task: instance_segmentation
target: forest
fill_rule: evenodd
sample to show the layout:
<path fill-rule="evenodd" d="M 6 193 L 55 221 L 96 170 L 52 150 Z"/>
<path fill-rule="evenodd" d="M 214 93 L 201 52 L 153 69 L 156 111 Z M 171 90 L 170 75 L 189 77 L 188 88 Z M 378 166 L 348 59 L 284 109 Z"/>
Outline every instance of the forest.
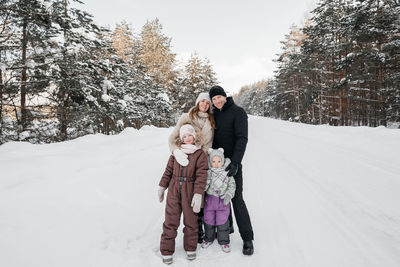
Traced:
<path fill-rule="evenodd" d="M 277 69 L 274 76 L 242 87 L 236 98 L 238 102 L 251 114 L 310 124 L 327 124 L 337 126 L 400 126 L 400 1 L 386 0 L 357 0 L 353 1 L 343 0 L 330 0 L 320 1 L 302 27 L 292 26 L 282 42 L 281 52 L 276 58 Z"/>
<path fill-rule="evenodd" d="M 117 134 L 127 127 L 139 128 L 145 125 L 154 125 L 160 127 L 167 127 L 175 123 L 176 117 L 193 106 L 197 94 L 206 90 L 218 82 L 210 61 L 194 52 L 187 61 L 179 63 L 171 47 L 171 38 L 163 34 L 163 26 L 157 18 L 147 21 L 139 31 L 134 31 L 126 21 L 117 24 L 112 30 L 95 24 L 92 15 L 76 7 L 83 2 L 76 0 L 2 0 L 0 8 L 0 144 L 10 141 L 28 141 L 34 143 L 47 143 L 67 140 L 88 134 Z"/>

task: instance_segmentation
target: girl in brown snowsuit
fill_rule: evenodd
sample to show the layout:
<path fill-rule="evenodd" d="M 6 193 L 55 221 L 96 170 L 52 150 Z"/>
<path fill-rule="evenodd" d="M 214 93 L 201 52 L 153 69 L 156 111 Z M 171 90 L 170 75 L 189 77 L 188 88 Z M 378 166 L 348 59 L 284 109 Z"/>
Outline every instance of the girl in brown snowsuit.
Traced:
<path fill-rule="evenodd" d="M 207 179 L 208 161 L 205 152 L 194 143 L 201 138 L 196 138 L 196 133 L 194 128 L 189 124 L 185 124 L 180 128 L 178 144 L 180 149 L 188 156 L 189 163 L 186 167 L 179 164 L 173 155 L 170 156 L 167 166 L 159 184 L 158 196 L 161 203 L 164 198 L 164 191 L 168 188 L 165 212 L 165 220 L 163 224 L 163 232 L 161 236 L 160 249 L 164 263 L 168 264 L 172 264 L 172 256 L 175 250 L 175 242 L 182 212 L 184 217 L 183 221 L 185 226 L 183 230 L 184 236 L 184 248 L 187 254 L 187 259 L 192 260 L 196 258 L 196 253 L 198 237 L 198 225 L 196 213 L 200 211 L 202 200 Z"/>

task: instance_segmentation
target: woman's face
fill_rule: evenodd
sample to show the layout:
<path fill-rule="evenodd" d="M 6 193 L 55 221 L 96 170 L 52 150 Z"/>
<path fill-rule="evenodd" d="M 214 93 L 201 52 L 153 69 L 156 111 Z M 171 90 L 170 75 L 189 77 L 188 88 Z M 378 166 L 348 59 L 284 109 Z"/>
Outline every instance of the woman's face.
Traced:
<path fill-rule="evenodd" d="M 208 108 L 209 110 L 210 105 L 209 101 L 205 99 L 204 99 L 200 101 L 199 101 L 198 105 L 200 113 L 201 112 L 207 112 Z"/>

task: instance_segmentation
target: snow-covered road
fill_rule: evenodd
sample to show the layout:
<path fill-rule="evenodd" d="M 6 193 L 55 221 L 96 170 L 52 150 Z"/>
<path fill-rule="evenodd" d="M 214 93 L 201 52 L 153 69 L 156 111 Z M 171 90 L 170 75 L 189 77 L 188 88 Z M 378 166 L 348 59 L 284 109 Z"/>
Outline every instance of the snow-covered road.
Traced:
<path fill-rule="evenodd" d="M 244 160 L 244 195 L 251 217 L 255 234 L 255 254 L 250 257 L 241 255 L 241 241 L 237 230 L 231 237 L 232 253 L 224 254 L 216 244 L 207 249 L 198 249 L 198 260 L 189 263 L 184 257 L 181 230 L 177 238 L 177 246 L 173 266 L 256 266 L 297 267 L 400 267 L 400 163 L 398 154 L 400 150 L 400 131 L 382 128 L 311 126 L 251 116 L 249 122 L 249 144 Z M 163 171 L 169 154 L 166 141 L 171 129 L 146 128 L 139 130 L 128 129 L 117 136 L 88 136 L 67 142 L 48 145 L 33 145 L 25 143 L 8 143 L 0 146 L 0 267 L 42 267 L 163 266 L 158 249 L 163 219 L 164 204 L 158 203 L 156 194 L 158 182 Z"/>

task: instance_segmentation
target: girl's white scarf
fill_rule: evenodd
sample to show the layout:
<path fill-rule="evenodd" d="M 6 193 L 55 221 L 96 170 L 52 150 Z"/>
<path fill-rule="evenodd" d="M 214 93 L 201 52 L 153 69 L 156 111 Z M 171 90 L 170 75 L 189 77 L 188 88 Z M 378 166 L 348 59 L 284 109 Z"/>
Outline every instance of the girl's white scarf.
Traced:
<path fill-rule="evenodd" d="M 200 149 L 200 148 L 192 144 L 182 144 L 180 149 L 186 154 L 191 154 Z"/>

